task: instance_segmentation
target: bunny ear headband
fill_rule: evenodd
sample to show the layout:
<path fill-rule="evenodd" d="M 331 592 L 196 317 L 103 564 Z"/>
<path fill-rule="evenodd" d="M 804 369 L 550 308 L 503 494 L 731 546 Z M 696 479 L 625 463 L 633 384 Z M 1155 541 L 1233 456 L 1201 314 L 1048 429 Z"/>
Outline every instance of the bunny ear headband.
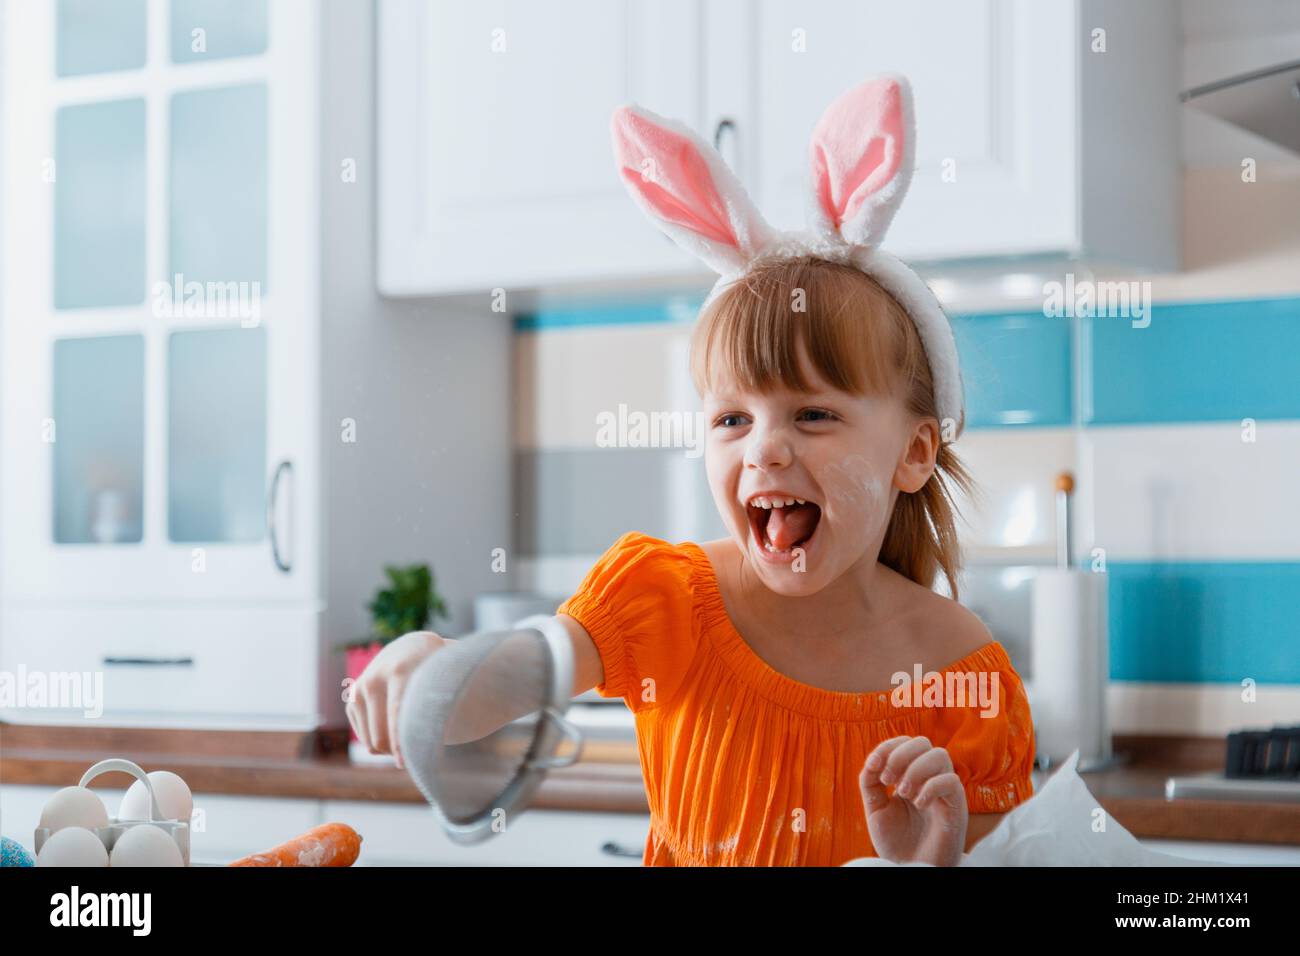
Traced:
<path fill-rule="evenodd" d="M 914 124 L 910 86 L 903 76 L 889 75 L 872 78 L 840 96 L 828 107 L 813 131 L 810 149 L 811 176 L 806 230 L 782 233 L 768 225 L 718 153 L 684 125 L 631 105 L 619 108 L 612 118 L 613 145 L 619 173 L 635 202 L 665 234 L 720 274 L 705 304 L 761 261 L 809 254 L 853 266 L 875 279 L 911 316 L 926 351 L 934 383 L 938 418 L 953 420 L 959 434 L 964 424 L 963 391 L 951 325 L 933 292 L 913 270 L 878 246 L 907 190 L 914 166 Z"/>

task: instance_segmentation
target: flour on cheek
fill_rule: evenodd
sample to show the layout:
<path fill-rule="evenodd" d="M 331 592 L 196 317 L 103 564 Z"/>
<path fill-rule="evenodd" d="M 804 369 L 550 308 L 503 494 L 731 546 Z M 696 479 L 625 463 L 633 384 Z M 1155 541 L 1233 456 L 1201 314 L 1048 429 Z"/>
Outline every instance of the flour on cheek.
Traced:
<path fill-rule="evenodd" d="M 826 465 L 817 476 L 819 483 L 826 490 L 831 520 L 843 531 L 852 528 L 865 529 L 870 539 L 884 527 L 888 517 L 887 510 L 888 498 L 883 480 L 876 472 L 868 459 L 860 455 L 852 455 Z"/>

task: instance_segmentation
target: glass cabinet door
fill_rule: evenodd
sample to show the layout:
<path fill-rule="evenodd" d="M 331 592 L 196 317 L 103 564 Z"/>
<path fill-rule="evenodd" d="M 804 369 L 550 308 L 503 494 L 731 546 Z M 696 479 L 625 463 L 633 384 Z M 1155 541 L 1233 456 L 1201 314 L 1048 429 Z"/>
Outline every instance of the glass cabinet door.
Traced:
<path fill-rule="evenodd" d="M 146 254 L 146 106 L 142 97 L 122 100 L 69 106 L 58 110 L 55 118 L 54 251 L 53 304 L 56 309 L 69 309 L 139 305 L 145 302 Z"/>
<path fill-rule="evenodd" d="M 306 466 L 316 452 L 318 296 L 318 37 L 312 0 L 52 0 L 7 5 L 3 47 L 4 244 L 2 416 L 8 454 L 0 462 L 8 492 L 3 501 L 5 589 L 21 599 L 315 598 L 317 484 Z"/>
<path fill-rule="evenodd" d="M 53 343 L 53 417 L 47 437 L 53 447 L 53 540 L 58 543 L 97 544 L 139 543 L 142 539 L 144 499 L 144 338 L 140 334 L 60 339 Z"/>
<path fill-rule="evenodd" d="M 168 539 L 174 542 L 256 542 L 265 536 L 267 377 L 266 334 L 262 327 L 175 332 L 169 338 L 167 467 L 168 483 Z"/>

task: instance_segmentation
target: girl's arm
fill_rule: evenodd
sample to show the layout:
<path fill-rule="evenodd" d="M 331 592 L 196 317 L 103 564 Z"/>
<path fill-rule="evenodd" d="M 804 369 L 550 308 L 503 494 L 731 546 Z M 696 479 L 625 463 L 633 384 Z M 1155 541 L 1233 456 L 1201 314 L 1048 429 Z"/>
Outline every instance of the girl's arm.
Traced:
<path fill-rule="evenodd" d="M 568 615 L 560 614 L 556 618 L 568 631 L 573 645 L 574 663 L 574 684 L 572 693 L 575 697 L 589 690 L 604 681 L 603 664 L 597 647 L 590 635 L 578 620 Z"/>
<path fill-rule="evenodd" d="M 458 744 L 479 740 L 529 713 L 527 706 L 521 706 L 521 701 L 490 694 L 480 694 L 476 699 L 462 698 L 462 704 L 454 711 L 452 720 L 445 729 L 445 739 L 447 743 Z M 597 647 L 587 631 L 577 620 L 567 615 L 556 615 L 556 619 L 569 634 L 573 649 L 574 681 L 571 696 L 577 696 L 604 680 L 603 666 Z M 483 664 L 475 675 L 478 686 L 485 690 L 494 685 L 493 676 L 487 664 Z M 513 678 L 509 671 L 513 663 L 508 659 L 502 659 L 496 667 L 507 669 L 500 674 L 496 684 L 506 687 L 512 686 Z"/>
<path fill-rule="evenodd" d="M 368 665 L 356 683 L 346 708 L 348 718 L 360 742 L 373 753 L 394 753 L 399 767 L 405 766 L 400 753 L 398 726 L 399 706 L 409 677 L 424 659 L 444 646 L 447 640 L 430 630 L 406 634 L 386 646 Z M 463 707 L 456 713 L 454 726 L 446 728 L 446 742 L 455 744 L 479 739 L 525 714 L 518 711 L 517 702 L 484 698 L 477 707 Z M 556 615 L 572 640 L 574 659 L 574 697 L 604 681 L 603 665 L 595 643 L 580 622 L 566 615 Z"/>

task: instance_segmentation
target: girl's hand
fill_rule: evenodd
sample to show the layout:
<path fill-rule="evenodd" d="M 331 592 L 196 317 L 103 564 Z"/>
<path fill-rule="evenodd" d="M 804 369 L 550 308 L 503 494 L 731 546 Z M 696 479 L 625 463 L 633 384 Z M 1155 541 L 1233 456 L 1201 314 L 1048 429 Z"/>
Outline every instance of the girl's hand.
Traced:
<path fill-rule="evenodd" d="M 352 688 L 353 693 L 346 706 L 347 716 L 359 741 L 373 753 L 393 753 L 400 768 L 404 766 L 399 748 L 398 723 L 398 710 L 408 678 L 423 660 L 443 646 L 447 641 L 433 631 L 418 631 L 408 633 L 388 643 L 367 666 Z"/>
<path fill-rule="evenodd" d="M 963 787 L 945 748 L 933 746 L 924 736 L 899 736 L 882 742 L 869 755 L 859 779 L 872 844 L 880 857 L 898 863 L 921 862 L 939 866 L 959 865 L 964 848 L 968 821 L 968 811 Z M 886 791 L 887 785 L 895 785 L 892 798 Z"/>

